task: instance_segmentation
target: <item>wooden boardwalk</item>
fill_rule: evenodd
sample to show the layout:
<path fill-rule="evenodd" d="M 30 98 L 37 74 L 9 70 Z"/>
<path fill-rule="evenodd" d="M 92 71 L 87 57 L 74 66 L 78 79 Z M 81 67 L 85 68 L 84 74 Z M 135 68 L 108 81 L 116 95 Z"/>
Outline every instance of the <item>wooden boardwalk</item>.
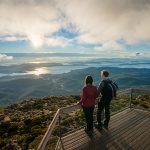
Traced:
<path fill-rule="evenodd" d="M 88 136 L 85 132 L 83 128 L 77 131 L 62 137 L 63 149 L 61 144 L 59 143 L 58 149 L 71 150 L 150 150 L 150 112 L 146 111 L 139 110 L 133 109 L 132 110 L 128 109 L 126 110 L 121 112 L 111 117 L 110 126 L 109 125 L 109 130 L 103 129 L 102 131 L 98 131 L 98 130 L 94 128 L 94 132 L 92 136 Z"/>

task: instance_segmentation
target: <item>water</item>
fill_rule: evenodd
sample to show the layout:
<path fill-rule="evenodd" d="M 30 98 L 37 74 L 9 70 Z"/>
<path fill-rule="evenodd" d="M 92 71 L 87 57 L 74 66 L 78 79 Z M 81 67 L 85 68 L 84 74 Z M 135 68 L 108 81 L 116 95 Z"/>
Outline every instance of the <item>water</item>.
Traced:
<path fill-rule="evenodd" d="M 17 53 L 19 54 L 8 54 L 6 55 L 13 56 L 13 60 L 1 62 L 0 67 L 3 66 L 3 67 L 0 71 L 0 77 L 5 76 L 9 76 L 26 75 L 33 74 L 37 76 L 38 76 L 42 74 L 60 74 L 70 72 L 71 70 L 82 69 L 89 67 L 109 67 L 130 68 L 145 68 L 150 69 L 150 59 L 138 58 L 131 59 L 127 58 L 101 58 L 95 55 L 67 54 L 21 54 Z M 18 66 L 20 66 L 23 64 L 27 67 L 23 67 L 18 69 Z M 6 68 L 10 66 L 12 68 Z M 59 63 L 57 64 L 52 64 L 54 63 Z"/>

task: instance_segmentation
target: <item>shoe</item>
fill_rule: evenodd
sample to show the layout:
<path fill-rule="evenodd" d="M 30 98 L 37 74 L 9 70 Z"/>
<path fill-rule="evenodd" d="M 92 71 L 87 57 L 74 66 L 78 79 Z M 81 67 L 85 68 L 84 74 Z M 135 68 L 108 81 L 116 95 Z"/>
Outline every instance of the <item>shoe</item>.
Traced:
<path fill-rule="evenodd" d="M 93 129 L 87 129 L 85 126 L 84 131 L 87 133 L 93 132 Z"/>
<path fill-rule="evenodd" d="M 86 128 L 84 129 L 86 133 L 89 137 L 92 137 L 93 135 L 93 129 L 89 130 L 87 130 Z"/>
<path fill-rule="evenodd" d="M 104 123 L 103 127 L 107 130 L 108 130 L 108 125 L 105 125 Z"/>
<path fill-rule="evenodd" d="M 99 129 L 97 130 L 102 130 L 102 125 L 101 125 L 97 123 L 96 125 L 95 123 L 95 128 Z"/>

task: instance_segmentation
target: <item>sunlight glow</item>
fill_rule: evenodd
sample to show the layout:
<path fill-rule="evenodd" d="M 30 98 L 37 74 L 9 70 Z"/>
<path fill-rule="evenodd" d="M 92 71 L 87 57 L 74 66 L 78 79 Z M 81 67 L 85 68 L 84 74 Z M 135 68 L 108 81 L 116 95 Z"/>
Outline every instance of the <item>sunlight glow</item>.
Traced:
<path fill-rule="evenodd" d="M 39 76 L 39 75 L 43 74 L 47 74 L 48 72 L 49 71 L 45 68 L 39 68 L 35 70 L 35 75 Z"/>
<path fill-rule="evenodd" d="M 30 62 L 28 63 L 31 64 L 29 63 L 33 64 L 41 64 L 43 62 L 37 61 L 32 61 Z"/>
<path fill-rule="evenodd" d="M 36 36 L 32 34 L 31 33 L 30 38 L 31 42 L 34 47 L 38 47 L 42 46 L 43 42 L 41 37 Z"/>
<path fill-rule="evenodd" d="M 32 43 L 34 47 L 40 47 L 42 44 L 41 45 L 40 41 L 36 40 L 33 40 Z"/>
<path fill-rule="evenodd" d="M 40 67 L 42 68 L 38 68 L 33 71 L 28 72 L 28 74 L 33 74 L 37 76 L 39 76 L 43 74 L 48 74 L 49 73 L 48 68 L 44 67 Z"/>

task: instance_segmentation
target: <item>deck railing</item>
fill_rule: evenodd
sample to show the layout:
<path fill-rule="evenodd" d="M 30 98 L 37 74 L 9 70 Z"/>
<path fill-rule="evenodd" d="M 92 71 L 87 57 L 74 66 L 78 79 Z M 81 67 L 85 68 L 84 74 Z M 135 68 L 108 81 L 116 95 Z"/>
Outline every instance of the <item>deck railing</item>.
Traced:
<path fill-rule="evenodd" d="M 81 106 L 77 104 L 74 105 L 58 109 L 53 119 L 48 127 L 48 128 L 40 143 L 38 147 L 38 150 L 44 150 L 46 146 L 53 131 L 57 123 L 58 123 L 59 129 L 59 138 L 62 145 L 62 149 L 63 148 L 63 144 L 61 140 L 61 133 L 60 118 L 62 114 L 64 114 L 69 113 L 78 109 L 81 109 Z M 150 94 L 150 90 L 148 90 L 134 89 L 131 88 L 129 89 L 118 91 L 118 96 L 124 94 L 122 95 L 126 94 L 129 95 L 130 99 L 129 98 L 129 103 L 127 107 L 128 108 L 132 108 L 133 104 L 132 106 L 132 101 L 134 94 Z M 57 150 L 57 147 L 56 148 Z"/>

